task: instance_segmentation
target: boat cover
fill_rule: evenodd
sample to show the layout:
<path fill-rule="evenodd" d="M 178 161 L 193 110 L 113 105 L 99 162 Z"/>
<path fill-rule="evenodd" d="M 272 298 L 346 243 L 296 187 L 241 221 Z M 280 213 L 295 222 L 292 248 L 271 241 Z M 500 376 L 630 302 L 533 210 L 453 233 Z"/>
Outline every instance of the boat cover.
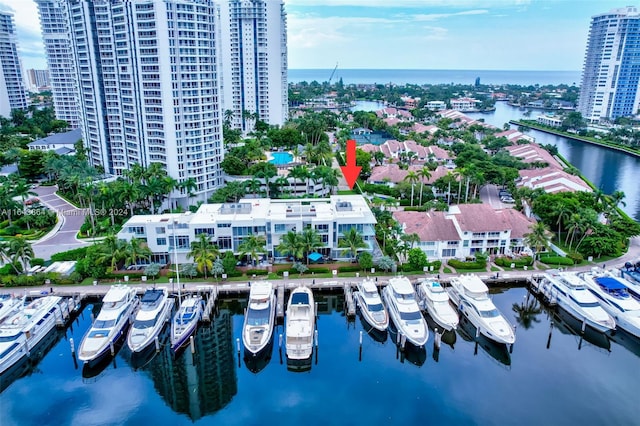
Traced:
<path fill-rule="evenodd" d="M 614 278 L 610 277 L 596 277 L 595 280 L 599 285 L 608 289 L 609 290 L 621 290 L 626 289 L 626 286 L 619 281 Z"/>

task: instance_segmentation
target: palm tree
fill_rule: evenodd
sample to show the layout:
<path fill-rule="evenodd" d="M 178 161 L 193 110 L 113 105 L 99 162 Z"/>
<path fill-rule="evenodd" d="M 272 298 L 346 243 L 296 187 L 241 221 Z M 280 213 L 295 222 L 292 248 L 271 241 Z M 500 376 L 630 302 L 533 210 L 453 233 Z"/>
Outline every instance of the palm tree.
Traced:
<path fill-rule="evenodd" d="M 18 273 L 21 271 L 16 267 L 15 263 L 12 259 L 12 254 L 10 246 L 8 241 L 0 241 L 0 263 L 5 264 L 11 264 L 15 272 Z"/>
<path fill-rule="evenodd" d="M 251 178 L 253 179 L 250 179 L 245 182 L 246 188 L 247 190 L 257 196 L 258 196 L 260 191 L 261 185 L 262 184 L 260 180 L 255 178 Z"/>
<path fill-rule="evenodd" d="M 324 245 L 320 236 L 316 230 L 311 228 L 308 228 L 303 230 L 300 236 L 300 243 L 306 257 L 306 264 L 309 265 L 309 255 L 317 249 Z"/>
<path fill-rule="evenodd" d="M 300 180 L 303 184 L 309 176 L 309 171 L 307 167 L 305 166 L 300 165 L 293 167 L 289 172 L 289 177 L 293 178 L 294 182 L 294 187 L 295 185 L 297 189 L 297 179 L 301 179 Z M 304 192 L 306 193 L 306 186 Z"/>
<path fill-rule="evenodd" d="M 187 193 L 188 197 L 188 202 L 190 205 L 190 199 L 196 194 L 192 193 L 198 188 L 197 181 L 192 177 L 190 177 L 185 180 L 179 183 L 178 186 L 180 189 L 184 189 Z"/>
<path fill-rule="evenodd" d="M 204 233 L 200 233 L 198 236 L 198 241 L 192 242 L 190 251 L 187 255 L 187 258 L 193 258 L 197 266 L 197 270 L 201 273 L 204 273 L 205 279 L 207 278 L 207 272 L 212 270 L 214 262 L 219 255 L 219 251 L 217 247 L 211 243 L 211 240 L 208 234 Z"/>
<path fill-rule="evenodd" d="M 573 210 L 567 205 L 565 204 L 560 204 L 556 210 L 557 217 L 558 233 L 557 232 L 558 239 L 560 239 L 561 231 L 561 225 L 566 222 L 566 221 L 570 216 Z"/>
<path fill-rule="evenodd" d="M 432 175 L 430 171 L 427 167 L 423 167 L 422 169 L 417 172 L 417 173 L 420 178 L 420 191 L 419 204 L 422 205 L 423 190 L 424 184 L 424 180 L 428 180 L 431 179 Z"/>
<path fill-rule="evenodd" d="M 23 271 L 26 272 L 29 268 L 29 264 L 30 260 L 34 257 L 34 252 L 32 247 L 30 243 L 23 237 L 15 237 L 10 241 L 9 246 L 9 253 L 12 258 L 12 262 L 20 262 L 23 268 Z"/>
<path fill-rule="evenodd" d="M 525 243 L 530 247 L 534 247 L 536 254 L 536 258 L 539 256 L 539 252 L 544 248 L 548 249 L 550 245 L 550 241 L 553 237 L 553 233 L 548 229 L 547 225 L 542 222 L 538 222 L 531 225 L 530 228 L 530 233 L 525 234 Z"/>
<path fill-rule="evenodd" d="M 262 253 L 266 253 L 267 251 L 265 247 L 266 243 L 265 237 L 261 235 L 250 235 L 246 238 L 245 238 L 238 248 L 241 256 L 249 254 L 256 266 L 259 259 L 259 255 Z"/>
<path fill-rule="evenodd" d="M 234 117 L 234 113 L 233 110 L 229 109 L 228 109 L 224 111 L 224 124 L 228 127 L 230 127 Z"/>
<path fill-rule="evenodd" d="M 414 198 L 414 189 L 415 185 L 420 179 L 418 175 L 415 171 L 409 171 L 403 180 L 409 182 L 411 185 L 411 206 L 413 206 Z"/>
<path fill-rule="evenodd" d="M 613 207 L 617 209 L 618 205 L 626 206 L 626 204 L 623 200 L 626 196 L 624 192 L 619 190 L 615 190 L 611 195 L 610 198 L 610 202 Z"/>
<path fill-rule="evenodd" d="M 401 240 L 407 244 L 408 244 L 411 249 L 414 248 L 415 244 L 418 244 L 420 241 L 420 237 L 417 233 L 413 233 L 411 234 L 403 234 L 400 238 Z"/>
<path fill-rule="evenodd" d="M 537 317 L 542 311 L 542 309 L 535 297 L 529 297 L 531 293 L 527 292 L 527 297 L 521 304 L 515 303 L 512 306 L 513 312 L 517 314 L 516 321 L 526 329 L 530 329 L 534 323 L 538 323 L 541 321 Z"/>
<path fill-rule="evenodd" d="M 289 231 L 284 235 L 280 239 L 280 244 L 276 248 L 279 253 L 286 256 L 291 255 L 294 259 L 294 260 L 302 258 L 304 254 L 304 250 L 301 239 L 299 234 L 293 231 Z"/>
<path fill-rule="evenodd" d="M 110 234 L 102 240 L 100 244 L 100 254 L 97 260 L 97 263 L 104 264 L 108 262 L 112 271 L 114 270 L 118 264 L 125 256 L 125 245 L 124 241 L 118 239 L 115 234 Z"/>
<path fill-rule="evenodd" d="M 355 227 L 351 227 L 347 232 L 343 233 L 343 237 L 339 239 L 338 243 L 338 247 L 350 252 L 352 259 L 355 259 L 357 255 L 358 249 L 366 248 L 368 247 L 367 243 L 363 240 L 362 236 Z"/>
<path fill-rule="evenodd" d="M 125 245 L 124 252 L 125 262 L 127 266 L 132 265 L 136 265 L 138 260 L 142 259 L 149 260 L 152 254 L 146 243 L 139 239 L 134 237 Z"/>

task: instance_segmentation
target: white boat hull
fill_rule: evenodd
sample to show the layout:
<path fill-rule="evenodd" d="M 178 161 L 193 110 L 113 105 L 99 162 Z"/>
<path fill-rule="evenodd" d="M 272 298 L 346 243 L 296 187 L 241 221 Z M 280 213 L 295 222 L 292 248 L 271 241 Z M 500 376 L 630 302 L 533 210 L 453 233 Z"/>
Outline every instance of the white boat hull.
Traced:
<path fill-rule="evenodd" d="M 366 304 L 361 295 L 359 291 L 353 293 L 356 297 L 358 306 L 361 313 L 365 320 L 370 326 L 379 331 L 383 332 L 387 330 L 389 324 L 388 315 L 385 315 L 386 321 L 381 322 L 376 320 L 368 309 L 366 309 Z"/>
<path fill-rule="evenodd" d="M 313 294 L 309 288 L 305 287 L 301 287 L 293 290 L 290 296 L 286 316 L 286 355 L 289 360 L 298 361 L 310 359 L 313 353 L 313 347 L 315 327 L 315 308 Z M 294 294 L 304 293 L 308 295 L 307 303 L 303 304 L 293 304 Z"/>
<path fill-rule="evenodd" d="M 151 344 L 160 333 L 169 318 L 174 305 L 174 299 L 168 298 L 165 303 L 157 322 L 154 327 L 148 330 L 141 330 L 137 329 L 132 326 L 129 330 L 127 338 L 127 344 L 130 350 L 135 353 L 142 351 Z"/>
<path fill-rule="evenodd" d="M 382 292 L 382 296 L 387 306 L 390 317 L 399 333 L 404 335 L 407 341 L 417 347 L 422 347 L 428 342 L 428 328 L 425 320 L 421 317 L 420 323 L 414 328 L 410 328 L 413 326 L 409 326 L 401 319 L 394 302 L 389 294 L 390 290 L 388 285 Z"/>

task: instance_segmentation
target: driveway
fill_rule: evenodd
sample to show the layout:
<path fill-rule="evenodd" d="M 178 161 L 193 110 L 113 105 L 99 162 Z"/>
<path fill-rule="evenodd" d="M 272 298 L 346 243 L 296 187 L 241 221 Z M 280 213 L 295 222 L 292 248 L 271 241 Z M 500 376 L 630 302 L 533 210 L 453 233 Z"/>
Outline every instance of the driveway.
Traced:
<path fill-rule="evenodd" d="M 40 186 L 32 190 L 32 191 L 38 194 L 39 201 L 58 215 L 59 224 L 54 229 L 55 232 L 51 232 L 37 242 L 33 244 L 33 249 L 36 257 L 45 259 L 49 259 L 52 254 L 88 245 L 91 243 L 76 240 L 76 235 L 84 222 L 86 212 L 82 209 L 78 209 L 74 206 L 55 194 L 58 186 Z"/>
<path fill-rule="evenodd" d="M 515 205 L 512 203 L 505 203 L 501 202 L 499 194 L 499 187 L 492 184 L 488 184 L 481 187 L 480 192 L 480 198 L 483 203 L 492 206 L 492 208 L 497 209 L 511 208 Z"/>

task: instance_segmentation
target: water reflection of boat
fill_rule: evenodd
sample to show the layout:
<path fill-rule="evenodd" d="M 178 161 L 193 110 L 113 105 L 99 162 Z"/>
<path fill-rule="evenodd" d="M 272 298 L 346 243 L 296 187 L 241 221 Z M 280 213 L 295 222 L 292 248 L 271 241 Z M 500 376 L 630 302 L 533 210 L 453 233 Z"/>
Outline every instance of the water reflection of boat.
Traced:
<path fill-rule="evenodd" d="M 113 363 L 114 367 L 117 367 L 116 360 L 116 355 L 119 354 L 126 341 L 126 334 L 123 334 L 115 341 L 113 346 L 114 350 L 114 354 L 112 357 L 107 351 L 107 355 L 103 355 L 92 362 L 85 362 L 82 369 L 82 375 L 83 379 L 93 379 L 100 375 L 109 365 Z M 126 355 L 128 358 L 128 348 L 125 348 L 122 355 Z M 127 351 L 127 355 L 123 353 Z"/>
<path fill-rule="evenodd" d="M 152 361 L 159 352 L 165 350 L 165 347 L 169 345 L 169 327 L 163 327 L 158 335 L 158 343 L 159 351 L 153 343 L 145 347 L 142 351 L 132 352 L 131 359 L 131 367 L 135 370 L 143 368 Z"/>
<path fill-rule="evenodd" d="M 8 387 L 16 380 L 20 378 L 31 374 L 35 369 L 38 364 L 44 357 L 58 342 L 64 333 L 54 328 L 45 335 L 35 347 L 31 348 L 30 356 L 24 358 L 19 362 L 15 364 L 0 375 L 0 393 Z"/>
<path fill-rule="evenodd" d="M 584 333 L 581 332 L 582 326 L 582 322 L 560 307 L 552 312 L 554 323 L 554 327 L 564 334 L 571 334 L 580 337 L 581 342 L 577 344 L 581 348 L 583 340 L 597 347 L 610 351 L 611 345 L 610 341 L 607 335 L 596 330 L 590 327 L 586 327 Z"/>
<path fill-rule="evenodd" d="M 419 347 L 412 344 L 405 344 L 404 350 L 402 349 L 401 344 L 398 339 L 398 331 L 392 320 L 388 328 L 389 337 L 396 344 L 397 352 L 397 356 L 401 362 L 407 361 L 419 367 L 423 365 L 427 358 L 427 353 L 425 345 Z"/>
<path fill-rule="evenodd" d="M 617 330 L 611 334 L 611 340 L 624 347 L 631 352 L 640 358 L 640 339 L 627 332 L 623 330 Z"/>
<path fill-rule="evenodd" d="M 441 343 L 447 344 L 449 346 L 453 349 L 457 339 L 457 335 L 454 329 L 448 330 L 443 330 L 441 326 L 434 321 L 430 316 L 426 316 L 426 320 L 429 327 L 435 334 L 436 329 L 438 333 L 441 333 Z"/>
<path fill-rule="evenodd" d="M 272 356 L 273 346 L 273 339 L 270 339 L 267 343 L 267 345 L 256 354 L 253 353 L 245 348 L 244 353 L 244 362 L 248 370 L 254 373 L 258 373 L 264 369 L 268 365 L 270 361 Z"/>
<path fill-rule="evenodd" d="M 506 366 L 511 366 L 511 356 L 507 345 L 503 343 L 498 343 L 482 334 L 476 332 L 476 327 L 465 317 L 461 315 L 459 326 L 457 330 L 458 334 L 466 341 L 471 342 L 476 342 L 477 346 L 481 347 L 487 354 L 500 363 Z M 473 337 L 477 335 L 477 338 Z"/>

